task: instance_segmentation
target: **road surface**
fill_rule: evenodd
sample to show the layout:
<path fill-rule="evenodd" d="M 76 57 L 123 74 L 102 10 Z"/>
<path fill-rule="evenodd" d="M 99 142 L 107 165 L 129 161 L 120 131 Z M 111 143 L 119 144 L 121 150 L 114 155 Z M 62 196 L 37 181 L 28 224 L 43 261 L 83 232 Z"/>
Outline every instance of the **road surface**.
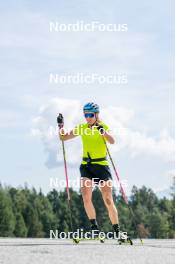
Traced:
<path fill-rule="evenodd" d="M 101 264 L 110 264 L 114 263 L 129 264 L 175 264 L 175 240 L 144 240 L 144 245 L 140 244 L 139 240 L 135 240 L 133 246 L 127 245 L 117 245 L 115 241 L 105 241 L 104 245 L 97 241 L 81 241 L 79 245 L 73 244 L 71 240 L 30 239 L 0 238 L 0 264 L 59 264 L 70 264 L 88 264 L 92 263 Z"/>

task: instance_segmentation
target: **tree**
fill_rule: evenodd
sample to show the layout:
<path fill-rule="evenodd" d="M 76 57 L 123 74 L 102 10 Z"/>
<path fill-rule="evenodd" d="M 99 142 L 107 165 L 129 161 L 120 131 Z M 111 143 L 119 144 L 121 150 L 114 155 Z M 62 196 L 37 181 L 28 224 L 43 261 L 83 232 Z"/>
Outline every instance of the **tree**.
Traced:
<path fill-rule="evenodd" d="M 51 229 L 66 232 L 71 231 L 70 218 L 70 213 L 67 200 L 67 194 L 66 190 L 61 191 L 53 190 L 46 195 L 43 194 L 41 189 L 38 194 L 34 188 L 30 190 L 27 186 L 23 188 L 4 187 L 0 184 L 0 236 L 35 237 L 49 237 Z M 115 203 L 119 213 L 120 226 L 122 231 L 126 231 L 133 237 L 137 237 L 139 232 L 141 237 L 162 238 L 175 238 L 175 178 L 172 187 L 172 199 L 158 199 L 158 198 L 151 189 L 144 186 L 140 189 L 134 186 L 132 190 L 132 194 L 129 200 L 129 205 L 134 213 L 134 219 L 128 207 L 124 201 L 120 192 L 116 198 L 115 189 L 113 193 Z M 74 230 L 78 228 L 83 228 L 86 232 L 90 227 L 89 221 L 84 208 L 82 197 L 80 193 L 70 189 L 71 201 L 71 208 Z M 96 188 L 93 193 L 93 200 L 96 210 L 97 218 L 99 225 L 101 231 L 112 231 L 112 226 L 110 222 L 107 210 L 105 206 L 100 192 L 98 188 Z M 138 228 L 138 232 L 136 229 L 135 222 Z"/>
<path fill-rule="evenodd" d="M 13 236 L 13 232 L 15 228 L 15 219 L 12 208 L 12 202 L 7 192 L 0 187 L 0 236 Z"/>
<path fill-rule="evenodd" d="M 173 179 L 173 183 L 171 188 L 172 194 L 171 192 L 172 199 L 171 204 L 172 202 L 172 208 L 170 216 L 170 235 L 169 233 L 170 238 L 175 238 L 175 176 Z"/>
<path fill-rule="evenodd" d="M 151 213 L 149 217 L 149 231 L 151 235 L 152 238 L 167 238 L 168 236 L 169 226 L 168 222 L 167 215 L 166 213 L 160 213 L 159 209 L 155 207 Z"/>
<path fill-rule="evenodd" d="M 43 237 L 43 227 L 41 222 L 39 221 L 38 214 L 35 208 L 34 209 L 31 204 L 27 206 L 25 216 L 25 221 L 28 228 L 27 238 L 28 237 Z"/>
<path fill-rule="evenodd" d="M 23 217 L 21 213 L 17 213 L 16 218 L 16 223 L 15 227 L 14 234 L 16 237 L 26 237 L 27 235 L 27 230 Z"/>

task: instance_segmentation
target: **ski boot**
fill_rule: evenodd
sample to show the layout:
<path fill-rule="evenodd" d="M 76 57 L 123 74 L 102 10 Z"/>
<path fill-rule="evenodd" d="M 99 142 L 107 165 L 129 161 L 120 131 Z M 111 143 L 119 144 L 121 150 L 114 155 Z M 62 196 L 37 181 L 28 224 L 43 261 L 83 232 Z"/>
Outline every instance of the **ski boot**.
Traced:
<path fill-rule="evenodd" d="M 118 224 L 114 224 L 116 225 L 113 225 L 114 233 L 113 232 L 114 236 L 114 240 L 115 239 L 118 241 L 119 245 L 125 244 L 128 243 L 131 245 L 133 245 L 133 243 L 131 239 L 128 235 L 127 232 L 124 232 L 120 231 L 120 228 Z"/>
<path fill-rule="evenodd" d="M 133 244 L 133 243 L 130 237 L 131 236 L 128 236 L 127 232 L 123 232 L 121 231 L 119 232 L 118 241 L 119 245 L 126 244 L 134 245 Z"/>
<path fill-rule="evenodd" d="M 91 225 L 91 230 L 90 239 L 94 240 L 98 240 L 102 243 L 106 242 L 104 241 L 104 237 L 100 237 L 100 232 L 98 227 L 95 223 L 95 225 Z"/>

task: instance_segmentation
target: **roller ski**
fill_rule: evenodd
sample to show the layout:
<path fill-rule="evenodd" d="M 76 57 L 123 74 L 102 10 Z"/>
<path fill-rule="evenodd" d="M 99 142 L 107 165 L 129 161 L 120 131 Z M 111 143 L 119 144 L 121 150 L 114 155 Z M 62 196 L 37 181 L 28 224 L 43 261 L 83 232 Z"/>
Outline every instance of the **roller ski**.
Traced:
<path fill-rule="evenodd" d="M 82 236 L 84 237 L 78 238 L 78 237 L 74 239 L 73 238 L 73 242 L 77 244 L 81 241 L 85 241 L 94 240 L 100 241 L 100 243 L 104 243 L 105 242 L 105 238 L 104 236 L 100 236 L 100 232 L 96 222 L 95 223 L 91 225 L 91 231 L 86 233 L 86 235 Z"/>
<path fill-rule="evenodd" d="M 133 242 L 131 238 L 129 238 L 131 237 L 127 235 L 126 232 L 120 232 L 120 234 L 118 240 L 118 244 L 121 245 L 126 244 L 133 245 Z"/>
<path fill-rule="evenodd" d="M 101 236 L 97 237 L 94 238 L 92 237 L 84 238 L 86 237 L 82 238 L 77 237 L 73 239 L 73 243 L 76 244 L 78 244 L 82 241 L 99 241 L 100 243 L 104 243 L 105 242 L 105 238 L 103 237 L 99 237 Z"/>
<path fill-rule="evenodd" d="M 133 243 L 130 237 L 127 233 L 128 232 L 123 232 L 120 230 L 120 226 L 118 224 L 114 224 L 116 225 L 113 225 L 113 230 L 114 230 L 113 234 L 113 238 L 116 239 L 119 245 L 126 244 L 133 245 Z"/>

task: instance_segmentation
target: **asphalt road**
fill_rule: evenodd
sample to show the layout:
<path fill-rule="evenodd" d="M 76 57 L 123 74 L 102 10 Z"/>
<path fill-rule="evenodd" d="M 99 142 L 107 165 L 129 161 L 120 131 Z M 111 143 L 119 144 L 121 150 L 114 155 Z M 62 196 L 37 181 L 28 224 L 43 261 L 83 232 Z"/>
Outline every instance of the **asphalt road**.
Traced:
<path fill-rule="evenodd" d="M 95 263 L 106 264 L 110 263 L 133 264 L 175 264 L 175 240 L 144 240 L 144 245 L 140 244 L 139 240 L 135 241 L 133 246 L 127 245 L 119 245 L 114 241 L 105 241 L 104 245 L 97 241 L 81 241 L 79 245 L 74 244 L 69 240 L 61 240 L 39 239 L 32 239 L 0 238 L 0 264 L 54 264 L 63 263 L 80 264 L 78 263 L 86 264 Z"/>

